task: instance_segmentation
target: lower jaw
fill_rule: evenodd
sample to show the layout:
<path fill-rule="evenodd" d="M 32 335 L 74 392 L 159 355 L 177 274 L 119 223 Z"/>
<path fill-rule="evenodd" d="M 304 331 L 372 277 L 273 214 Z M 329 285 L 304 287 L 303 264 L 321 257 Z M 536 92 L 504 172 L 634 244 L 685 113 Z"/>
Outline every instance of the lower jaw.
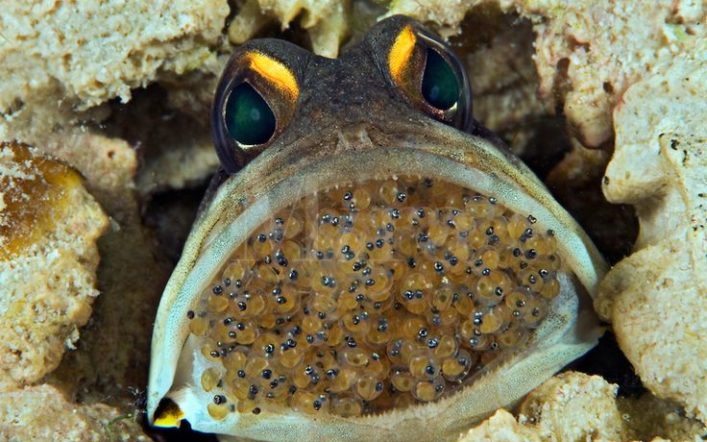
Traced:
<path fill-rule="evenodd" d="M 576 301 L 569 309 L 563 331 L 541 327 L 546 314 L 557 317 L 557 278 L 574 285 L 559 266 L 560 253 L 546 232 L 559 224 L 546 208 L 511 184 L 444 158 L 417 162 L 412 154 L 404 164 L 386 164 L 361 155 L 356 180 L 344 179 L 337 164 L 312 176 L 288 178 L 247 208 L 240 217 L 247 221 L 229 226 L 234 230 L 222 247 L 234 250 L 219 259 L 198 305 L 192 306 L 188 345 L 193 351 L 188 362 L 180 361 L 178 372 L 188 366 L 188 377 L 202 386 L 201 412 L 220 422 L 231 420 L 233 414 L 305 413 L 350 416 L 402 409 L 411 404 L 438 401 L 441 396 L 455 397 L 481 374 L 538 344 L 539 338 L 570 329 L 576 313 Z M 411 223 L 418 208 L 432 209 L 434 221 L 407 229 L 399 223 Z M 380 217 L 381 227 L 369 223 L 368 230 L 346 225 L 346 215 L 353 213 L 368 220 Z M 388 330 L 396 330 L 386 339 L 374 340 L 382 316 L 398 315 L 388 319 Z M 446 187 L 443 195 L 422 191 L 425 176 Z M 454 252 L 455 266 L 449 261 L 450 237 L 458 249 L 468 246 L 468 254 Z M 317 331 L 342 330 L 331 343 L 317 335 Z M 277 217 L 282 219 L 281 239 L 271 243 Z M 404 356 L 394 355 L 396 343 L 402 341 L 401 347 L 415 347 Z M 285 378 L 284 387 L 270 388 L 271 380 Z M 362 188 L 369 194 L 368 207 L 360 203 Z M 297 281 L 288 279 L 292 269 L 301 268 Z M 356 272 L 352 266 L 363 257 L 366 263 Z M 465 225 L 470 225 L 466 239 L 458 236 Z M 471 219 L 453 220 L 455 210 Z M 324 189 L 311 196 L 303 189 Z M 334 385 L 343 373 L 350 380 Z M 397 178 L 390 170 L 410 172 Z M 270 354 L 263 351 L 270 343 L 276 349 Z M 366 287 L 370 275 L 380 279 Z M 392 208 L 400 212 L 396 221 L 391 216 Z M 359 286 L 350 293 L 351 283 L 357 279 Z M 384 183 L 395 191 L 386 196 Z M 268 379 L 262 376 L 263 370 L 272 370 Z M 339 372 L 330 378 L 326 373 L 331 369 Z M 245 299 L 244 291 L 250 289 L 251 299 Z M 268 388 L 278 393 L 268 399 Z M 281 347 L 292 339 L 296 346 Z M 314 321 L 329 327 L 316 329 Z M 287 259 L 284 266 L 278 260 L 281 255 Z M 444 311 L 455 311 L 442 320 Z M 363 303 L 355 298 L 363 293 Z"/>

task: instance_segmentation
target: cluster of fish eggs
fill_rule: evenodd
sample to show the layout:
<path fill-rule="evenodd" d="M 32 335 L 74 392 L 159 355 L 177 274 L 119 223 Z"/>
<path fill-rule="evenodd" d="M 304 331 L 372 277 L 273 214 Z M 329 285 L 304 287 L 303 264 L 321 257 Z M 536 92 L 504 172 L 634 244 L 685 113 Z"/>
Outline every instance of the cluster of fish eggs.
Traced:
<path fill-rule="evenodd" d="M 435 400 L 460 386 L 467 378 L 506 350 L 522 347 L 532 331 L 546 315 L 547 305 L 559 292 L 557 272 L 561 265 L 552 231 L 539 232 L 533 216 L 514 213 L 495 200 L 450 183 L 410 177 L 400 177 L 346 185 L 307 196 L 261 225 L 234 253 L 222 273 L 201 298 L 198 310 L 189 312 L 191 333 L 202 339 L 202 354 L 213 363 L 200 374 L 203 389 L 214 394 L 207 411 L 215 418 L 222 418 L 229 412 L 253 412 L 285 406 L 298 411 L 353 416 Z"/>

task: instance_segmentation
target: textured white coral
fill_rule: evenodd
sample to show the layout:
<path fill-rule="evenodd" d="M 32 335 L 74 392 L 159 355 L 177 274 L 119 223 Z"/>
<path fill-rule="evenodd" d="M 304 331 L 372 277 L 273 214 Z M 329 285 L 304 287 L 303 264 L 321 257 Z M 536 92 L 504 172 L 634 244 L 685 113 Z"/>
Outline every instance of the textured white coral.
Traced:
<path fill-rule="evenodd" d="M 77 173 L 51 160 L 41 160 L 36 156 L 19 153 L 29 152 L 28 148 L 0 144 L 0 211 L 0 334 L 0 391 L 27 383 L 35 382 L 58 366 L 66 349 L 71 348 L 78 339 L 78 327 L 85 325 L 89 318 L 94 298 L 98 293 L 95 287 L 98 261 L 97 239 L 107 227 L 108 220 L 98 205 L 83 187 Z"/>
<path fill-rule="evenodd" d="M 603 190 L 609 201 L 633 204 L 639 217 L 640 232 L 633 254 L 619 263 L 603 281 L 595 307 L 604 318 L 611 321 L 621 347 L 647 387 L 659 396 L 675 399 L 703 421 L 707 421 L 707 262 L 707 234 L 707 131 L 704 124 L 707 119 L 707 46 L 704 41 L 698 51 L 676 58 L 669 69 L 639 82 L 629 88 L 614 114 L 616 129 L 616 150 L 605 174 Z"/>
<path fill-rule="evenodd" d="M 235 44 L 241 44 L 253 37 L 268 23 L 278 21 L 283 29 L 287 29 L 297 16 L 301 15 L 300 24 L 309 33 L 313 50 L 316 54 L 333 58 L 337 56 L 340 44 L 348 31 L 348 19 L 349 0 L 245 0 L 231 23 L 229 27 L 229 40 Z"/>
<path fill-rule="evenodd" d="M 639 398 L 617 398 L 617 386 L 609 383 L 601 377 L 571 371 L 553 377 L 527 395 L 518 408 L 518 417 L 501 408 L 491 417 L 462 435 L 458 442 L 491 441 L 507 442 L 522 441 L 585 441 L 664 440 L 700 440 L 706 428 L 698 422 L 679 415 L 679 410 L 675 405 L 647 394 Z"/>
<path fill-rule="evenodd" d="M 184 73 L 200 66 L 213 56 L 208 47 L 217 44 L 229 10 L 226 0 L 135 2 L 112 0 L 100 2 L 46 0 L 40 3 L 30 2 L 3 1 L 0 5 L 0 79 L 0 113 L 11 113 L 12 108 L 37 98 L 44 100 L 71 100 L 81 107 L 92 106 L 117 96 L 126 101 L 131 97 L 131 88 L 142 87 L 157 79 L 162 72 Z"/>

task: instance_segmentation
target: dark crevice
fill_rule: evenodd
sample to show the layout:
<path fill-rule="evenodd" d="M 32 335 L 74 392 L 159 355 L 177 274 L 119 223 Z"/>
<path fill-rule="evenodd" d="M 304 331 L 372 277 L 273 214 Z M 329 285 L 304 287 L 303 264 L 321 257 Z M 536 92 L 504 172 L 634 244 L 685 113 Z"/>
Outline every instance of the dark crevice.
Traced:
<path fill-rule="evenodd" d="M 647 391 L 643 385 L 639 377 L 635 372 L 631 364 L 620 349 L 613 333 L 607 331 L 599 341 L 598 345 L 586 354 L 566 367 L 566 370 L 572 370 L 582 372 L 588 374 L 601 376 L 609 383 L 617 384 L 619 388 L 618 395 L 624 397 L 638 397 Z"/>

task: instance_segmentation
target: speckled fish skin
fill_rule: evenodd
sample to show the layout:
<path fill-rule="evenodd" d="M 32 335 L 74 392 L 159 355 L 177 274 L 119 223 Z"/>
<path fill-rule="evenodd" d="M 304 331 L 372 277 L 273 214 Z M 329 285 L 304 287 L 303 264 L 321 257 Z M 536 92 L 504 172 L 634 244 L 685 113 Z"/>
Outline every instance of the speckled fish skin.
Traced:
<path fill-rule="evenodd" d="M 606 269 L 605 262 L 580 226 L 555 200 L 532 172 L 498 143 L 497 139 L 478 127 L 468 134 L 443 124 L 414 108 L 396 91 L 383 67 L 393 37 L 407 24 L 418 30 L 421 25 L 400 16 L 379 23 L 360 44 L 349 49 L 337 60 L 324 59 L 276 40 L 254 41 L 243 46 L 238 51 L 257 50 L 282 60 L 292 70 L 302 89 L 293 119 L 275 141 L 236 174 L 227 178 L 205 204 L 184 247 L 183 254 L 163 294 L 154 327 L 148 395 L 148 415 L 152 421 L 159 402 L 167 396 L 179 405 L 194 430 L 264 440 L 357 440 L 368 438 L 399 440 L 453 440 L 468 426 L 503 406 L 508 406 L 595 345 L 601 332 L 585 293 L 593 295 Z M 237 246 L 273 213 L 317 189 L 327 188 L 339 182 L 350 182 L 398 175 L 429 176 L 491 196 L 513 211 L 536 217 L 539 228 L 554 230 L 563 263 L 572 271 L 561 274 L 562 290 L 526 348 L 509 355 L 473 377 L 464 389 L 432 403 L 355 418 L 264 410 L 258 414 L 230 412 L 223 420 L 213 420 L 204 409 L 214 396 L 199 389 L 194 343 L 189 337 L 187 312 L 195 308 L 200 296 Z"/>

